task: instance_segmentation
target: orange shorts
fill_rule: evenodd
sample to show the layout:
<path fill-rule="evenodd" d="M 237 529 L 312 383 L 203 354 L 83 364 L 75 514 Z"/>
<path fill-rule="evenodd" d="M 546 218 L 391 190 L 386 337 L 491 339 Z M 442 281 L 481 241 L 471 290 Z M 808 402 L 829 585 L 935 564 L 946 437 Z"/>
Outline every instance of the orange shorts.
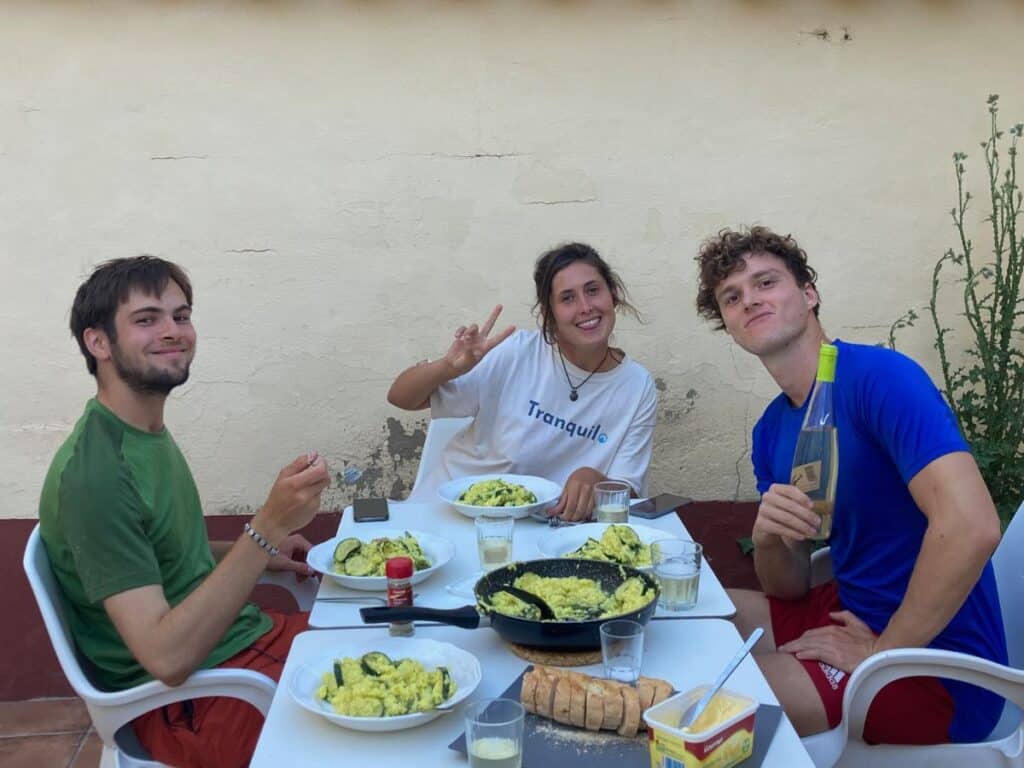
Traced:
<path fill-rule="evenodd" d="M 168 705 L 133 720 L 134 731 L 139 741 L 157 761 L 182 768 L 239 768 L 249 763 L 263 724 L 263 716 L 248 703 L 227 696 L 196 699 Z M 222 663 L 216 668 L 242 668 L 262 673 L 278 681 L 295 635 L 307 629 L 309 613 L 284 614 L 266 610 L 274 625 L 251 646 Z"/>
<path fill-rule="evenodd" d="M 870 705 L 865 725 L 864 738 L 869 743 L 908 744 L 932 744 L 949 742 L 948 732 L 953 716 L 953 700 L 945 687 L 936 678 L 919 677 L 899 679 L 882 688 Z M 813 588 L 802 599 L 791 601 L 768 597 L 773 633 L 777 646 L 800 637 L 806 630 L 834 624 L 828 613 L 843 610 L 835 582 L 831 581 Z M 804 660 L 801 664 L 812 680 L 824 705 L 830 729 L 841 721 L 843 695 L 850 675 L 823 662 Z"/>

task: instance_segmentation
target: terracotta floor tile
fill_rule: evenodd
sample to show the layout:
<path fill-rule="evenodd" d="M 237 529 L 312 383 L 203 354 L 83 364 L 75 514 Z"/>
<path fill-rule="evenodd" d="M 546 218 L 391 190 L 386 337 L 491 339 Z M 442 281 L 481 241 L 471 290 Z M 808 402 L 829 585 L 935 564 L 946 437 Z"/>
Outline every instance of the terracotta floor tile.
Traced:
<path fill-rule="evenodd" d="M 75 756 L 74 761 L 69 768 L 98 768 L 100 761 L 102 749 L 102 743 L 95 731 L 91 730 L 84 739 L 77 755 Z"/>
<path fill-rule="evenodd" d="M 81 733 L 66 733 L 49 736 L 33 736 L 0 738 L 0 764 L 6 768 L 61 768 L 68 765 L 83 738 Z"/>
<path fill-rule="evenodd" d="M 16 702 L 0 702 L 0 736 L 18 736 L 34 734 L 48 734 L 73 732 L 81 734 L 91 728 L 91 721 L 83 702 L 77 698 L 58 698 L 54 699 L 39 699 Z"/>

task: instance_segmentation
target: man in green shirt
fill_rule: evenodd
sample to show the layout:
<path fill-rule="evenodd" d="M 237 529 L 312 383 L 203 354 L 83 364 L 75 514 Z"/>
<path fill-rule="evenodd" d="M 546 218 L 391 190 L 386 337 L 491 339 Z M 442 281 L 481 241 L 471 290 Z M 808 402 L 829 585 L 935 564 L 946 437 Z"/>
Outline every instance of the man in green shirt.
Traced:
<path fill-rule="evenodd" d="M 316 453 L 303 454 L 281 470 L 265 502 L 235 542 L 209 542 L 193 476 L 163 421 L 165 400 L 172 389 L 187 380 L 197 337 L 191 322 L 192 288 L 180 267 L 155 257 L 142 256 L 103 263 L 79 288 L 71 312 L 71 328 L 98 386 L 96 395 L 53 460 L 44 485 L 40 506 L 41 532 L 53 569 L 63 589 L 75 643 L 94 669 L 97 684 L 119 690 L 155 678 L 169 685 L 181 684 L 194 670 L 220 665 L 253 668 L 277 678 L 292 637 L 305 627 L 307 616 L 267 615 L 246 600 L 264 569 L 312 573 L 301 559 L 311 545 L 294 531 L 311 522 L 329 480 L 326 464 Z M 255 709 L 231 699 L 202 699 L 141 717 L 134 723 L 140 739 L 157 760 L 176 765 L 241 765 L 247 762 L 262 724 Z"/>

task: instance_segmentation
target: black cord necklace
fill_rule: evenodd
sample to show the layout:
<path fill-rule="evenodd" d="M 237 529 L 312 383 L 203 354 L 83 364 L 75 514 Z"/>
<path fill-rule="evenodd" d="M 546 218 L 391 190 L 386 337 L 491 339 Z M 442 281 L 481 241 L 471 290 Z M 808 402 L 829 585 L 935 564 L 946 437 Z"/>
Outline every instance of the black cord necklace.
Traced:
<path fill-rule="evenodd" d="M 560 348 L 556 344 L 562 367 L 570 389 L 569 400 L 575 402 L 579 396 L 578 391 L 604 364 L 610 353 L 610 347 L 606 348 L 606 352 L 596 368 L 590 372 L 579 384 L 574 384 L 567 369 L 564 357 Z"/>

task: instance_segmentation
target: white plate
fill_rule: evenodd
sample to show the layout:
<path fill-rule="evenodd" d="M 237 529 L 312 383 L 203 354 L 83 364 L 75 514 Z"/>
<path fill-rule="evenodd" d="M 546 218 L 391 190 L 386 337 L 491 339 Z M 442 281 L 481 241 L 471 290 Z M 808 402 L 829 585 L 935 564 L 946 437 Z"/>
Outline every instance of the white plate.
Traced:
<path fill-rule="evenodd" d="M 316 698 L 316 690 L 321 685 L 323 674 L 332 670 L 335 659 L 360 656 L 371 651 L 383 652 L 392 659 L 411 658 L 420 662 L 428 671 L 442 665 L 447 667 L 457 687 L 455 695 L 441 705 L 446 708 L 454 706 L 471 695 L 482 679 L 482 671 L 478 660 L 474 655 L 449 643 L 413 638 L 406 639 L 381 637 L 376 639 L 367 639 L 339 645 L 331 655 L 297 667 L 288 681 L 289 692 L 299 705 L 337 725 L 356 730 L 374 732 L 396 731 L 416 727 L 431 721 L 443 714 L 444 709 L 391 717 L 353 717 L 336 714 L 329 704 Z"/>
<path fill-rule="evenodd" d="M 588 538 L 599 540 L 607 528 L 613 524 L 605 523 L 588 523 L 580 525 L 558 528 L 546 535 L 537 539 L 537 548 L 544 556 L 550 558 L 561 557 L 576 550 L 584 544 Z M 643 544 L 648 545 L 659 539 L 678 538 L 667 532 L 647 526 L 628 524 L 636 533 Z M 637 568 L 642 571 L 652 571 L 651 565 Z"/>
<path fill-rule="evenodd" d="M 509 474 L 505 473 L 464 477 L 455 479 L 442 484 L 438 489 L 438 496 L 462 514 L 472 518 L 488 513 L 497 513 L 508 514 L 515 518 L 523 518 L 546 509 L 556 503 L 562 492 L 562 487 L 547 479 L 534 476 Z M 458 502 L 457 499 L 474 483 L 501 478 L 507 482 L 524 486 L 536 496 L 538 501 L 534 504 L 504 507 L 475 506 Z"/>
<path fill-rule="evenodd" d="M 431 563 L 430 568 L 414 571 L 411 581 L 415 585 L 428 578 L 454 557 L 455 547 L 450 540 L 420 531 L 408 529 L 380 529 L 348 536 L 339 536 L 321 543 L 310 549 L 307 555 L 307 563 L 321 573 L 345 587 L 361 590 L 382 591 L 387 590 L 387 578 L 383 576 L 371 576 L 361 577 L 333 572 L 333 554 L 338 543 L 343 539 L 353 537 L 365 542 L 380 538 L 397 538 L 407 532 L 416 538 L 425 556 Z"/>

